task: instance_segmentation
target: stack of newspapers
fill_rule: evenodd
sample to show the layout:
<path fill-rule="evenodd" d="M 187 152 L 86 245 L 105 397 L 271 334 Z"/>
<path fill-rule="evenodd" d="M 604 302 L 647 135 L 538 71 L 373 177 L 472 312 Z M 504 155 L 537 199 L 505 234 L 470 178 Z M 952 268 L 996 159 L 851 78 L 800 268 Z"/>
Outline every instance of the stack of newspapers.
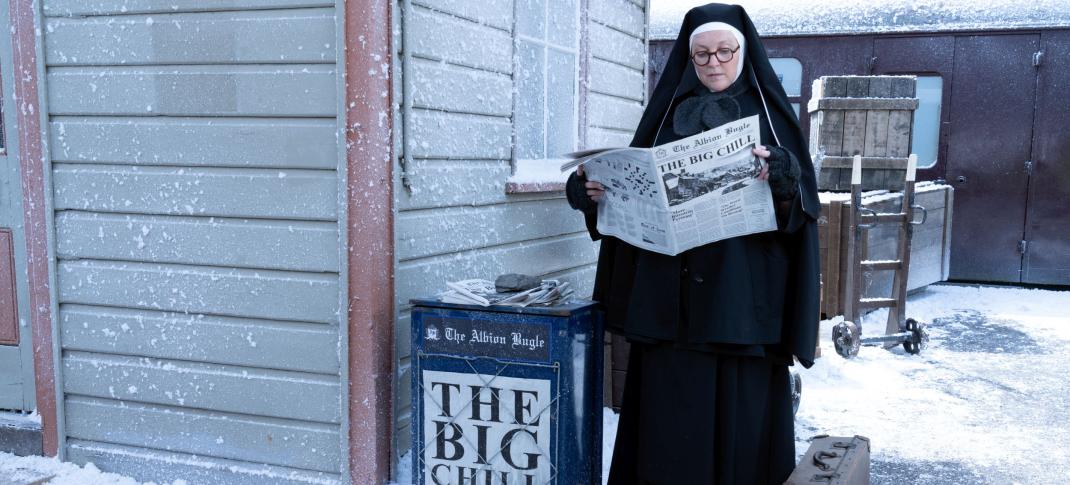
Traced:
<path fill-rule="evenodd" d="M 556 280 L 543 280 L 540 285 L 524 291 L 508 292 L 497 292 L 494 282 L 482 279 L 471 279 L 454 282 L 447 282 L 448 290 L 438 295 L 439 300 L 446 303 L 473 304 L 484 306 L 498 305 L 524 307 L 535 305 L 544 306 L 552 306 L 566 301 L 574 291 L 569 287 L 569 283 Z"/>

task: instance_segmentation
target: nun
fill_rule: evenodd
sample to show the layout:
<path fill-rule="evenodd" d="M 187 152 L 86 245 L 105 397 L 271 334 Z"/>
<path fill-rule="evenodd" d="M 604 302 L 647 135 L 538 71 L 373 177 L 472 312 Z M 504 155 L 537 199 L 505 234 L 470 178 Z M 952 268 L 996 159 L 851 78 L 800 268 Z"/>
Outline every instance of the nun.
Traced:
<path fill-rule="evenodd" d="M 720 240 L 671 257 L 644 250 L 597 232 L 597 206 L 604 193 L 600 184 L 586 180 L 582 168 L 570 175 L 566 190 L 570 206 L 582 212 L 592 238 L 601 242 L 593 297 L 603 305 L 607 328 L 631 342 L 627 376 L 609 479 L 609 484 L 649 484 L 783 483 L 795 466 L 794 432 L 788 368 L 796 361 L 809 368 L 814 363 L 819 307 L 819 259 L 816 221 L 820 210 L 813 167 L 797 119 L 746 10 L 736 5 L 710 4 L 689 10 L 630 146 L 648 147 L 674 141 L 740 118 L 759 115 L 762 144 L 753 150 L 763 166 L 760 177 L 769 182 L 779 225 L 778 230 Z"/>

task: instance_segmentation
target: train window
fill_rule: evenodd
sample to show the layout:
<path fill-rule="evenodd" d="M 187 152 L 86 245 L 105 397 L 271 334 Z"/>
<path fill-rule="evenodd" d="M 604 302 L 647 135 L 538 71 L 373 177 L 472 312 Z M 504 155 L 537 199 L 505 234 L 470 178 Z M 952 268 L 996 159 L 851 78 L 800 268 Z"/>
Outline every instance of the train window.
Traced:
<path fill-rule="evenodd" d="M 798 59 L 792 58 L 769 58 L 770 62 L 788 96 L 793 97 L 801 96 L 802 80 L 802 64 Z"/>
<path fill-rule="evenodd" d="M 911 153 L 918 155 L 918 168 L 925 168 L 934 166 L 937 160 L 940 131 L 940 117 L 942 94 L 942 78 L 938 75 L 917 75 L 917 96 L 919 100 L 919 106 L 914 115 L 914 126 L 911 144 Z"/>

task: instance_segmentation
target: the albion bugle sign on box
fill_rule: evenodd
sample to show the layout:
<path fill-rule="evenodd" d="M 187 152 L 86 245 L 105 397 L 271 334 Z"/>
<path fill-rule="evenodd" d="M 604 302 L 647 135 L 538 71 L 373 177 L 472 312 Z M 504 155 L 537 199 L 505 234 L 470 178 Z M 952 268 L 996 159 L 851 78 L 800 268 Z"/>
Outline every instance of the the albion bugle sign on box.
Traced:
<path fill-rule="evenodd" d="M 413 371 L 413 462 L 415 483 L 434 485 L 524 485 L 601 483 L 602 324 L 594 305 L 588 302 L 545 308 L 484 307 L 415 300 L 412 317 Z"/>

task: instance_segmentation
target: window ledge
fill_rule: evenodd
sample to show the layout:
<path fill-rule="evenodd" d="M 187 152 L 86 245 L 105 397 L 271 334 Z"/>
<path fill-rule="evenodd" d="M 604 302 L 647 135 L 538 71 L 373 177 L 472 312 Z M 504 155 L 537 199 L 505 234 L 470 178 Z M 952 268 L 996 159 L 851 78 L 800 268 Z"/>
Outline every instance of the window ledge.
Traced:
<path fill-rule="evenodd" d="M 506 182 L 504 191 L 508 194 L 558 192 L 564 191 L 569 172 L 562 173 L 559 168 L 565 160 L 559 159 L 537 159 L 525 160 L 516 160 L 516 171 Z"/>
<path fill-rule="evenodd" d="M 508 181 L 505 186 L 505 193 L 510 194 L 536 193 L 551 192 L 561 192 L 565 190 L 565 182 L 520 182 Z"/>

